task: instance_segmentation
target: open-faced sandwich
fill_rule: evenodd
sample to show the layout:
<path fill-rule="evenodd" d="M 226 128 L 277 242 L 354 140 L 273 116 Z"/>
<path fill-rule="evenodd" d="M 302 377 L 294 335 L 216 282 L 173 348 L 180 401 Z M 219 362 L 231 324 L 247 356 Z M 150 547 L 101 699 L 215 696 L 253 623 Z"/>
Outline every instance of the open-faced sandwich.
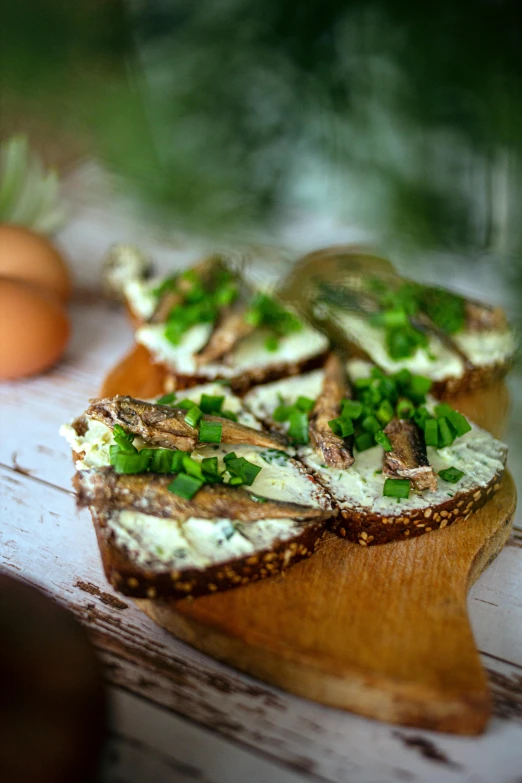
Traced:
<path fill-rule="evenodd" d="M 440 287 L 423 285 L 399 276 L 388 262 L 358 251 L 332 248 L 312 254 L 296 265 L 284 287 L 285 298 L 299 306 L 308 317 L 331 334 L 335 341 L 351 352 L 368 359 L 389 374 L 405 369 L 427 377 L 433 382 L 432 393 L 439 397 L 449 396 L 468 389 L 486 386 L 504 376 L 510 367 L 516 348 L 515 336 L 501 308 L 474 301 Z"/>
<path fill-rule="evenodd" d="M 417 536 L 468 518 L 499 489 L 506 462 L 506 446 L 436 396 L 486 382 L 507 369 L 515 341 L 501 311 L 398 278 L 388 262 L 366 256 L 347 266 L 338 252 L 310 260 L 283 289 L 289 308 L 267 292 L 252 292 L 240 277 L 218 258 L 210 258 L 186 272 L 154 282 L 132 281 L 126 287 L 127 302 L 137 326 L 136 339 L 168 373 L 167 394 L 152 401 L 120 395 L 93 400 L 85 413 L 61 430 L 72 447 L 77 470 L 74 482 L 80 504 L 91 510 L 107 576 L 116 589 L 136 597 L 184 597 L 216 592 L 270 576 L 313 553 L 327 528 L 364 547 Z M 347 356 L 332 352 L 326 333 L 349 350 Z M 308 315 L 321 325 L 322 332 L 305 322 Z"/>
<path fill-rule="evenodd" d="M 432 383 L 424 376 L 413 375 L 406 369 L 390 375 L 362 360 L 351 360 L 346 367 L 333 352 L 322 369 L 252 389 L 243 399 L 250 410 L 270 428 L 285 433 L 296 447 L 298 458 L 330 494 L 339 514 L 330 520 L 331 528 L 340 535 L 364 546 L 420 535 L 467 518 L 499 489 L 507 454 L 506 446 L 472 423 L 446 403 L 439 403 L 428 395 Z"/>
<path fill-rule="evenodd" d="M 300 462 L 284 451 L 286 438 L 266 431 L 243 407 L 240 400 L 220 384 L 192 388 L 177 400 L 172 393 L 152 403 L 123 396 L 93 400 L 85 414 L 60 430 L 72 447 L 77 470 L 74 482 L 80 506 L 90 507 L 107 576 L 117 590 L 136 597 L 167 596 L 177 598 L 215 592 L 269 576 L 312 554 L 325 531 L 324 521 L 333 513 L 329 494 L 309 473 Z"/>
<path fill-rule="evenodd" d="M 223 263 L 220 258 L 211 257 L 185 272 L 156 281 L 131 281 L 126 285 L 125 292 L 128 306 L 136 326 L 136 341 L 147 348 L 154 363 L 162 365 L 172 377 L 172 385 L 178 390 L 207 381 L 226 379 L 234 391 L 241 394 L 253 385 L 304 371 L 321 365 L 328 347 L 327 338 L 266 292 L 253 292 L 240 276 Z"/>

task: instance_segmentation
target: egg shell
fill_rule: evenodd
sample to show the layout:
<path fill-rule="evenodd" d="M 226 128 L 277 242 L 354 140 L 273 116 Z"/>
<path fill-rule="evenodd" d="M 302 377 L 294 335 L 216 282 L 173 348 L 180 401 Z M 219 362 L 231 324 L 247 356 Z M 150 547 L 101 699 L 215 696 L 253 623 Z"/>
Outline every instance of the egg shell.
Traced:
<path fill-rule="evenodd" d="M 0 275 L 27 281 L 43 287 L 52 291 L 64 302 L 69 298 L 71 289 L 71 280 L 67 265 L 62 256 L 50 241 L 42 235 L 20 226 L 8 224 L 0 224 Z"/>
<path fill-rule="evenodd" d="M 62 356 L 70 335 L 70 322 L 63 305 L 54 294 L 31 284 L 10 278 L 0 277 L 0 379 L 4 380 L 33 375 L 50 367 Z"/>

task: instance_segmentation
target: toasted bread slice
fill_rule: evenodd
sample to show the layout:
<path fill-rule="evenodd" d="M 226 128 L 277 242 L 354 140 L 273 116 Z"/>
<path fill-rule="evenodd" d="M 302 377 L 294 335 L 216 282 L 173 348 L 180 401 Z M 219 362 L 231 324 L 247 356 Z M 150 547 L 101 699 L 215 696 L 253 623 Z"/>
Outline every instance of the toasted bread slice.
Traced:
<path fill-rule="evenodd" d="M 231 517 L 213 516 L 212 509 L 177 518 L 157 513 L 157 507 L 151 504 L 150 495 L 139 494 L 138 501 L 125 491 L 117 496 L 111 494 L 110 447 L 114 443 L 112 431 L 103 423 L 84 415 L 60 430 L 72 447 L 77 469 L 76 486 L 87 487 L 91 476 L 95 474 L 97 487 L 101 488 L 102 502 L 91 500 L 90 509 L 97 535 L 107 578 L 119 592 L 138 597 L 161 597 L 179 598 L 206 594 L 234 587 L 275 574 L 313 553 L 325 532 L 325 520 L 334 513 L 330 495 L 309 473 L 300 462 L 284 452 L 252 446 L 229 446 L 214 444 L 198 448 L 191 455 L 196 458 L 217 457 L 223 468 L 223 457 L 232 451 L 262 469 L 248 490 L 257 506 L 256 518 L 249 521 L 232 501 L 227 510 Z M 189 389 L 186 395 L 198 403 L 202 394 L 219 394 L 225 397 L 224 409 L 236 414 L 241 423 L 261 430 L 261 424 L 242 407 L 241 401 L 228 390 L 217 384 Z M 271 502 L 263 502 L 264 498 L 288 505 L 293 515 L 284 517 L 286 505 L 276 517 L 270 516 Z M 231 493 L 244 491 L 231 489 Z"/>
<path fill-rule="evenodd" d="M 451 484 L 439 477 L 435 491 L 411 492 L 409 498 L 400 500 L 382 495 L 386 476 L 383 471 L 383 448 L 378 445 L 360 453 L 356 451 L 354 464 L 346 470 L 328 467 L 310 445 L 297 447 L 298 457 L 330 494 L 340 514 L 329 522 L 331 529 L 338 534 L 364 546 L 417 536 L 468 518 L 498 490 L 504 472 L 508 447 L 487 432 L 470 423 L 472 430 L 443 449 L 427 448 L 428 461 L 435 473 L 453 466 L 465 473 L 458 483 Z M 321 392 L 323 373 L 319 370 L 300 377 L 287 379 L 251 390 L 243 400 L 255 416 L 274 429 L 285 432 L 287 425 L 274 420 L 273 413 L 278 404 L 291 405 L 299 395 L 315 399 Z M 349 374 L 360 376 L 368 372 L 370 365 L 357 360 L 348 364 Z"/>

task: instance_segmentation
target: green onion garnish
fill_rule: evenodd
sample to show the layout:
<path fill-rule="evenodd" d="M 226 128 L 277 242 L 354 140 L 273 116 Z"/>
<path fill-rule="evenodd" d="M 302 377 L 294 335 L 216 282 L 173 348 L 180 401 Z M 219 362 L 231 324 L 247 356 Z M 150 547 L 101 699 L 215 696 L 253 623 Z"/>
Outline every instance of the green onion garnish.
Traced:
<path fill-rule="evenodd" d="M 189 410 L 193 407 L 197 407 L 195 403 L 191 400 L 187 398 L 184 398 L 184 399 L 178 402 L 177 401 L 176 407 L 187 410 Z"/>
<path fill-rule="evenodd" d="M 389 439 L 385 433 L 381 430 L 374 434 L 375 442 L 383 447 L 386 452 L 392 451 L 392 445 Z"/>
<path fill-rule="evenodd" d="M 237 456 L 235 452 L 230 452 L 223 457 L 224 462 L 227 463 L 231 460 L 237 459 Z"/>
<path fill-rule="evenodd" d="M 365 417 L 362 421 L 362 425 L 363 429 L 370 433 L 374 434 L 381 429 L 381 424 L 374 415 L 370 415 Z"/>
<path fill-rule="evenodd" d="M 199 407 L 203 413 L 207 414 L 211 414 L 220 415 L 221 410 L 225 397 L 223 396 L 214 396 L 210 395 L 202 394 L 200 401 Z"/>
<path fill-rule="evenodd" d="M 150 457 L 148 453 L 143 454 L 143 452 L 129 453 L 119 451 L 112 457 L 111 455 L 111 463 L 113 466 L 116 473 L 121 474 L 136 474 L 145 472 L 147 470 Z"/>
<path fill-rule="evenodd" d="M 365 432 L 355 437 L 354 444 L 357 451 L 361 452 L 367 450 L 375 445 L 374 437 L 369 432 Z"/>
<path fill-rule="evenodd" d="M 173 392 L 161 396 L 159 399 L 156 400 L 156 404 L 166 405 L 170 405 L 174 403 L 176 399 L 176 394 Z"/>
<path fill-rule="evenodd" d="M 165 473 L 178 472 L 173 470 L 173 451 L 169 449 L 157 448 L 159 449 L 151 449 L 151 457 L 149 467 L 149 471 L 155 473 Z M 140 453 L 143 453 L 143 449 Z"/>
<path fill-rule="evenodd" d="M 179 473 L 174 480 L 168 485 L 168 489 L 175 494 L 187 500 L 191 500 L 204 484 L 203 480 L 195 477 L 195 476 Z"/>
<path fill-rule="evenodd" d="M 276 407 L 273 413 L 273 420 L 280 423 L 288 420 L 291 414 L 294 409 L 292 405 L 285 405 L 283 404 Z"/>
<path fill-rule="evenodd" d="M 466 418 L 446 403 L 442 403 L 435 407 L 435 412 L 438 418 L 446 418 L 450 423 L 457 434 L 458 438 L 472 429 Z"/>
<path fill-rule="evenodd" d="M 309 436 L 308 430 L 309 426 L 308 417 L 306 413 L 295 408 L 294 408 L 289 417 L 289 423 L 288 436 L 295 444 L 304 445 L 308 444 Z"/>
<path fill-rule="evenodd" d="M 254 481 L 261 470 L 261 468 L 241 457 L 240 458 L 230 459 L 226 461 L 227 470 L 232 477 L 230 483 L 237 483 L 236 479 L 241 479 L 241 483 L 243 483 L 250 486 Z"/>
<path fill-rule="evenodd" d="M 452 467 L 439 471 L 438 475 L 445 481 L 453 484 L 458 482 L 466 474 L 453 466 Z"/>
<path fill-rule="evenodd" d="M 394 411 L 392 406 L 388 399 L 384 399 L 377 410 L 375 415 L 380 422 L 385 425 L 390 422 L 394 415 Z"/>
<path fill-rule="evenodd" d="M 116 445 L 123 451 L 127 451 L 130 453 L 134 453 L 137 451 L 133 445 L 133 441 L 135 436 L 131 433 L 126 433 L 124 429 L 119 425 L 115 423 L 113 430 L 113 435 Z"/>
<path fill-rule="evenodd" d="M 314 407 L 315 403 L 314 400 L 304 396 L 299 396 L 296 401 L 295 406 L 300 410 L 307 413 L 310 413 Z"/>
<path fill-rule="evenodd" d="M 202 411 L 195 404 L 190 408 L 189 408 L 185 417 L 185 422 L 191 426 L 196 427 L 203 415 Z"/>
<path fill-rule="evenodd" d="M 208 473 L 212 475 L 218 474 L 218 457 L 212 457 L 210 458 L 206 458 L 202 459 L 201 464 L 201 468 L 204 473 Z"/>
<path fill-rule="evenodd" d="M 409 497 L 410 487 L 410 481 L 405 479 L 388 479 L 385 480 L 383 490 L 383 496 L 406 499 Z"/>
<path fill-rule="evenodd" d="M 172 464 L 171 468 L 173 473 L 177 473 L 183 471 L 183 459 L 186 454 L 180 450 L 174 450 L 172 453 Z"/>
<path fill-rule="evenodd" d="M 221 442 L 223 424 L 216 422 L 202 421 L 200 426 L 199 437 L 199 441 L 207 443 L 217 443 Z"/>
<path fill-rule="evenodd" d="M 361 402 L 352 400 L 343 400 L 342 405 L 342 411 L 341 416 L 344 418 L 349 418 L 353 420 L 358 419 L 361 415 L 363 411 L 363 407 Z"/>
<path fill-rule="evenodd" d="M 279 339 L 273 335 L 269 335 L 265 341 L 265 346 L 266 350 L 270 352 L 274 352 L 278 349 L 279 345 Z"/>
<path fill-rule="evenodd" d="M 414 404 L 408 398 L 402 398 L 398 401 L 396 409 L 398 418 L 403 419 L 411 418 L 414 412 L 415 408 Z"/>
<path fill-rule="evenodd" d="M 223 483 L 223 476 L 219 473 L 218 464 L 218 457 L 213 457 L 211 458 L 206 458 L 202 459 L 201 464 L 201 468 L 206 481 L 209 483 Z"/>
<path fill-rule="evenodd" d="M 424 433 L 425 441 L 427 446 L 432 446 L 437 448 L 439 440 L 438 437 L 438 431 L 437 420 L 433 418 L 425 420 L 424 427 Z"/>
<path fill-rule="evenodd" d="M 451 426 L 446 418 L 441 418 L 437 420 L 438 428 L 438 448 L 443 448 L 448 446 L 452 444 L 455 439 Z"/>
<path fill-rule="evenodd" d="M 202 471 L 201 464 L 186 454 L 182 454 L 182 465 L 185 472 L 190 475 L 198 478 L 203 480 L 203 476 Z"/>
<path fill-rule="evenodd" d="M 329 421 L 328 423 L 331 430 L 337 435 L 343 438 L 345 438 L 354 433 L 354 427 L 351 419 L 340 417 Z"/>

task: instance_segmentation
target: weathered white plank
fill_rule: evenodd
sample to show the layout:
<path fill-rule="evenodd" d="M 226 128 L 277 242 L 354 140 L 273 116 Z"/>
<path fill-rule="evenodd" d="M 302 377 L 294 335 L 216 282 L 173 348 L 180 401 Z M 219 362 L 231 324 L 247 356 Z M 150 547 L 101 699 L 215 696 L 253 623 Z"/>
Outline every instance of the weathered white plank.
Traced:
<path fill-rule="evenodd" d="M 111 734 L 106 752 L 102 779 L 103 783 L 115 783 L 123 780 L 129 783 L 192 783 L 197 780 L 207 783 L 291 783 L 303 783 L 303 774 L 259 754 L 253 754 L 229 740 L 165 710 L 160 710 L 144 700 L 113 686 L 110 690 L 111 717 L 110 722 Z M 306 775 L 307 782 L 320 781 L 314 776 Z"/>
<path fill-rule="evenodd" d="M 331 781 L 393 781 L 412 773 L 426 781 L 452 780 L 458 763 L 480 783 L 494 779 L 486 776 L 496 770 L 495 779 L 509 781 L 516 766 L 514 760 L 522 739 L 522 727 L 517 723 L 522 711 L 518 702 L 508 720 L 496 721 L 482 740 L 457 739 L 390 727 L 307 702 L 252 680 L 187 647 L 156 626 L 125 598 L 117 596 L 104 581 L 89 515 L 76 513 L 72 494 L 7 469 L 1 471 L 3 508 L 0 535 L 0 562 L 15 574 L 40 585 L 69 605 L 90 630 L 104 662 L 109 681 L 292 766 Z M 488 657 L 487 666 L 507 679 L 500 689 L 504 700 L 508 689 L 514 690 L 520 671 Z M 513 605 L 510 620 L 514 625 L 522 626 L 522 610 Z M 428 758 L 429 754 L 448 758 L 448 762 Z M 507 652 L 522 664 L 516 650 Z M 508 744 L 507 739 L 515 737 L 518 743 Z"/>

